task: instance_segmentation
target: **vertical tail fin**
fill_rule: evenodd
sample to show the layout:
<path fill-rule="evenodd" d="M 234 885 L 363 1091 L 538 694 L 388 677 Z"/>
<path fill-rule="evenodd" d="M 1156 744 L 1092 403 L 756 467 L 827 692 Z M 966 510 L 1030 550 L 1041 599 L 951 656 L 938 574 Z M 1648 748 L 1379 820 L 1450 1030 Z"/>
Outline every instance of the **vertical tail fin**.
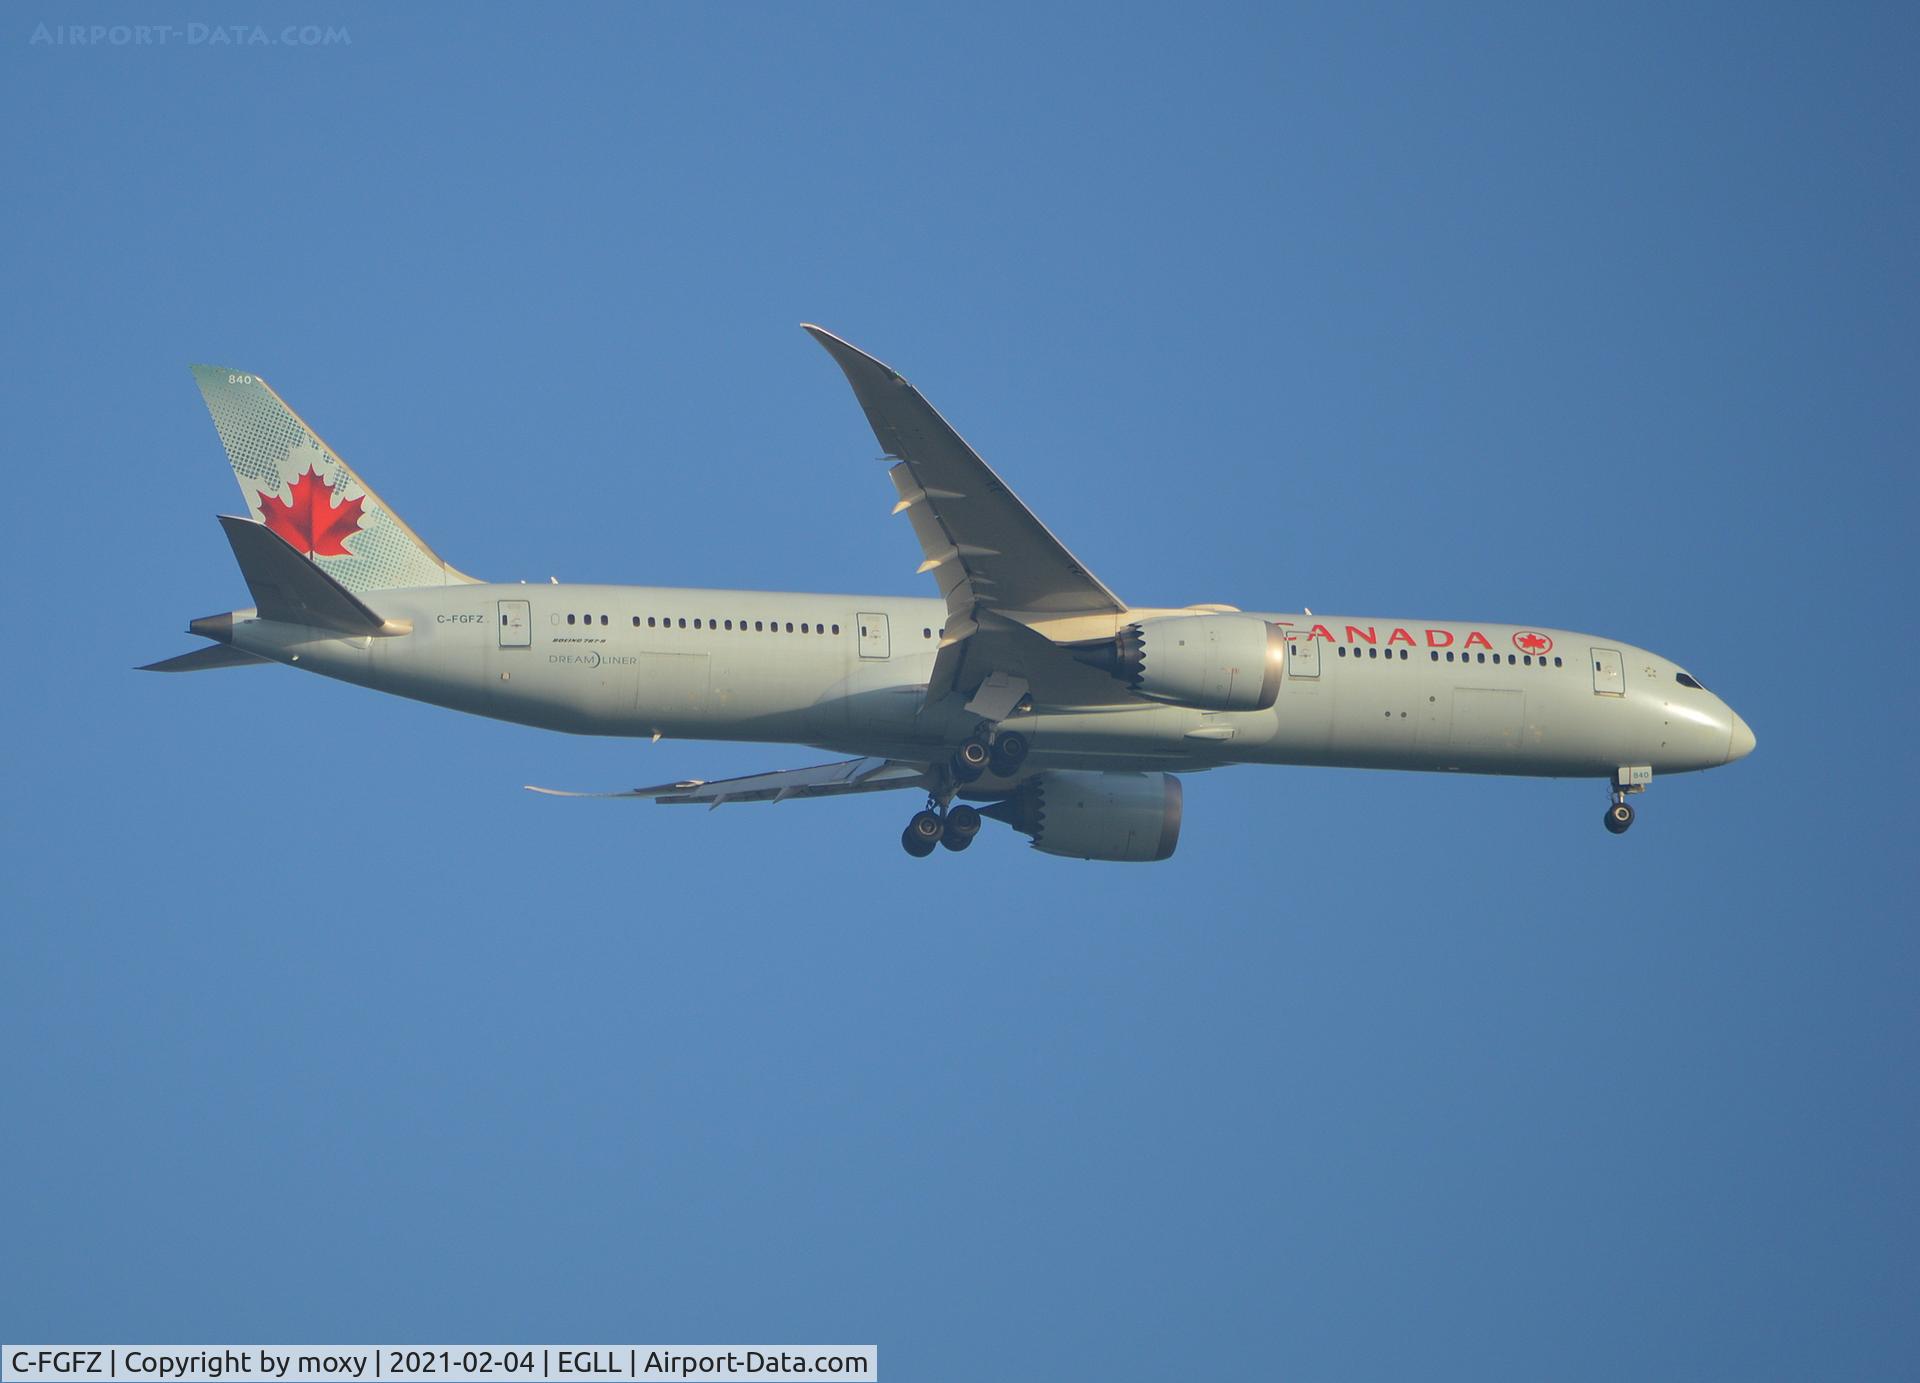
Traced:
<path fill-rule="evenodd" d="M 350 591 L 471 583 L 476 580 L 446 564 L 259 376 L 218 367 L 195 365 L 193 371 L 248 505 L 249 513 Z"/>

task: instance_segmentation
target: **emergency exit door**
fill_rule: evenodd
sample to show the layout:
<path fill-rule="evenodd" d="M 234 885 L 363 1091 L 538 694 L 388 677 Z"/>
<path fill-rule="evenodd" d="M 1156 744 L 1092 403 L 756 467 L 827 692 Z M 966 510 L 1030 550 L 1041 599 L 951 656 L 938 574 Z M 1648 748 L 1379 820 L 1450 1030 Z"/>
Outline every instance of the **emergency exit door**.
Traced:
<path fill-rule="evenodd" d="M 863 658 L 882 659 L 890 657 L 890 638 L 887 614 L 882 613 L 857 613 L 859 655 Z"/>
<path fill-rule="evenodd" d="M 503 648 L 520 648 L 531 647 L 530 601 L 522 600 L 507 600 L 498 602 L 499 620 L 499 646 Z"/>
<path fill-rule="evenodd" d="M 1624 696 L 1624 681 L 1622 655 L 1618 650 L 1593 647 L 1590 651 L 1593 668 L 1593 689 L 1596 694 Z"/>

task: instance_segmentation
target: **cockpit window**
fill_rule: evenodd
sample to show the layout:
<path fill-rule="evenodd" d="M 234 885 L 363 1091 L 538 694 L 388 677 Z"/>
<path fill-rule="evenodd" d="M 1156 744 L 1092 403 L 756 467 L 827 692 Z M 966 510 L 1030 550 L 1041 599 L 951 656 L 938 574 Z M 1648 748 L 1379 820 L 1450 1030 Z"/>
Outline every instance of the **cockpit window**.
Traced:
<path fill-rule="evenodd" d="M 1686 672 L 1676 672 L 1676 680 L 1683 686 L 1704 691 L 1708 690 L 1700 682 Z"/>

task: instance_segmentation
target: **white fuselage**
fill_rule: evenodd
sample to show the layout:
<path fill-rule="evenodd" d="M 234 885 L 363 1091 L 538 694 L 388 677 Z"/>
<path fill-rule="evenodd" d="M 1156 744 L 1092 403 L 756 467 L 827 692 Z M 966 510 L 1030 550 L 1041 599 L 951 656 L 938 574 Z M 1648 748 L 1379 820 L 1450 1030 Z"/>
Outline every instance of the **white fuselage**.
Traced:
<path fill-rule="evenodd" d="M 942 755 L 969 718 L 958 705 L 922 710 L 947 610 L 939 599 L 618 586 L 477 584 L 379 592 L 379 613 L 412 629 L 400 637 L 344 638 L 326 631 L 235 615 L 231 642 L 246 651 L 360 685 L 485 716 L 574 733 L 802 743 L 842 752 L 907 759 Z M 1628 644 L 1566 631 L 1476 622 L 1357 619 L 1296 614 L 1258 615 L 1289 630 L 1288 660 L 1276 704 L 1260 712 L 1211 712 L 1145 700 L 1116 687 L 1110 704 L 1057 709 L 1041 703 L 1007 721 L 1032 739 L 1032 767 L 1187 770 L 1243 762 L 1608 778 L 1630 765 L 1664 774 L 1713 767 L 1747 752 L 1752 737 L 1731 709 L 1664 658 Z"/>

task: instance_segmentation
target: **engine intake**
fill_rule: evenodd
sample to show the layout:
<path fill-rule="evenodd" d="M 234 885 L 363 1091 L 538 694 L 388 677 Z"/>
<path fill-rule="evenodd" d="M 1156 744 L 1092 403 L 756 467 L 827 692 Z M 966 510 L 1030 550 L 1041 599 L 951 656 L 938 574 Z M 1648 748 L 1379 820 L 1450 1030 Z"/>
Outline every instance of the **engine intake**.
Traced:
<path fill-rule="evenodd" d="M 1030 836 L 1034 848 L 1048 854 L 1092 860 L 1147 862 L 1168 859 L 1177 847 L 1183 812 L 1183 790 L 1179 779 L 1166 773 L 1130 773 L 1048 770 L 1025 782 L 1012 796 L 981 808 L 982 814 L 1003 821 Z"/>
<path fill-rule="evenodd" d="M 1142 696 L 1199 710 L 1252 711 L 1270 708 L 1277 698 L 1285 662 L 1286 640 L 1281 629 L 1263 620 L 1238 613 L 1149 618 L 1123 627 L 1112 640 L 1074 649 L 1077 660 L 1106 672 Z"/>

